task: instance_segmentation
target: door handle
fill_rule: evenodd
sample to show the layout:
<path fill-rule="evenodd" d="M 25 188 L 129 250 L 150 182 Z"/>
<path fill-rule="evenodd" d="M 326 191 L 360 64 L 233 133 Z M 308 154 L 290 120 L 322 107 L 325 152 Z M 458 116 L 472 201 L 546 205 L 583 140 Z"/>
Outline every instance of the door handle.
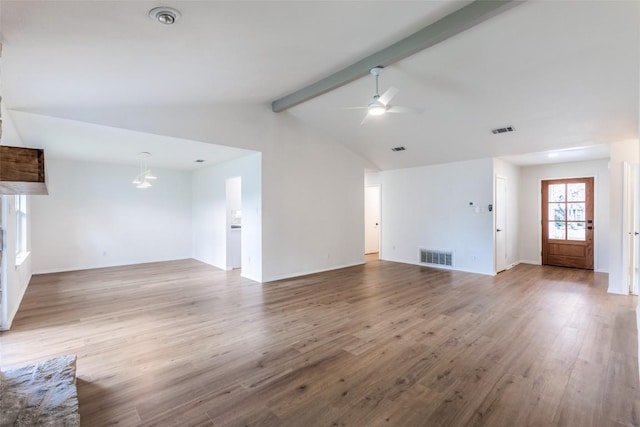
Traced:
<path fill-rule="evenodd" d="M 639 233 L 640 235 L 640 232 L 634 232 L 634 234 L 636 237 Z"/>
<path fill-rule="evenodd" d="M 498 232 L 499 232 L 503 231 L 500 229 L 495 230 Z"/>

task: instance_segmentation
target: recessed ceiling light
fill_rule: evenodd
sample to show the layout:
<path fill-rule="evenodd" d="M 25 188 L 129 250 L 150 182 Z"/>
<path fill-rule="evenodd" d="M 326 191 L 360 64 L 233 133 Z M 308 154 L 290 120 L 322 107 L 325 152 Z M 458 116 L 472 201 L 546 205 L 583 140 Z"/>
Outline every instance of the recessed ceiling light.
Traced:
<path fill-rule="evenodd" d="M 175 9 L 168 7 L 157 7 L 149 10 L 149 17 L 154 20 L 164 25 L 171 25 L 175 23 L 179 19 L 181 15 L 179 11 Z"/>

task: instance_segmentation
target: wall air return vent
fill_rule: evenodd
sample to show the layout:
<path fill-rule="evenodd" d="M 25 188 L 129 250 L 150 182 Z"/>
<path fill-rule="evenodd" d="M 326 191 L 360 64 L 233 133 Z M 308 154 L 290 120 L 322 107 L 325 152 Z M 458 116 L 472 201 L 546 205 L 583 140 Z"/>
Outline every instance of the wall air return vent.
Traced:
<path fill-rule="evenodd" d="M 419 251 L 420 261 L 421 264 L 425 264 L 447 266 L 453 266 L 453 252 L 451 251 L 436 250 L 424 249 L 421 248 Z"/>
<path fill-rule="evenodd" d="M 391 148 L 392 151 L 397 152 L 406 150 L 407 149 L 403 146 L 401 146 L 397 147 Z"/>
<path fill-rule="evenodd" d="M 514 132 L 515 130 L 513 126 L 510 126 L 506 127 L 494 129 L 492 131 L 493 134 L 501 134 L 505 133 Z"/>

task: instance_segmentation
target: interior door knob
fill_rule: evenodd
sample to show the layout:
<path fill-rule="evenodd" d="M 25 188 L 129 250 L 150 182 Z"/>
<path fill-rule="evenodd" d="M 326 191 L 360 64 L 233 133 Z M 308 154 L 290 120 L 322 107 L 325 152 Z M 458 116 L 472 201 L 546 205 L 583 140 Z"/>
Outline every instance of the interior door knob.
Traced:
<path fill-rule="evenodd" d="M 640 234 L 640 232 L 634 232 L 634 235 L 638 236 L 636 235 Z"/>
<path fill-rule="evenodd" d="M 499 232 L 503 231 L 500 229 L 495 230 L 498 232 Z"/>

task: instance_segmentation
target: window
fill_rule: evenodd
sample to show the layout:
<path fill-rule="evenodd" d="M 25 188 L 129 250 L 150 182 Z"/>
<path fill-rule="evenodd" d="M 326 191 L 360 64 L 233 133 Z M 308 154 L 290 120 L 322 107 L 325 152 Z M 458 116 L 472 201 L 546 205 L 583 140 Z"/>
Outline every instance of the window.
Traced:
<path fill-rule="evenodd" d="M 27 250 L 27 200 L 26 195 L 17 195 L 15 198 L 16 224 L 17 235 L 16 242 L 16 255 L 26 254 Z"/>
<path fill-rule="evenodd" d="M 582 241 L 586 240 L 585 230 L 586 220 L 585 210 L 586 208 L 586 183 L 563 183 L 561 184 L 550 184 L 548 187 L 548 206 L 549 238 L 559 240 L 573 240 Z"/>

